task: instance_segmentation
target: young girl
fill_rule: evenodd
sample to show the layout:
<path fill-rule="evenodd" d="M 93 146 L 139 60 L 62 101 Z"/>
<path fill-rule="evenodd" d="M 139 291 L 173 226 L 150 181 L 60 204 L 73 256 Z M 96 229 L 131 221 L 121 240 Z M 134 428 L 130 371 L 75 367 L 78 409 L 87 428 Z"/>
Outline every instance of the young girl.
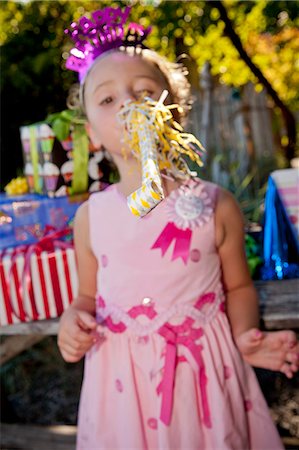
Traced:
<path fill-rule="evenodd" d="M 267 333 L 259 331 L 258 300 L 247 268 L 243 239 L 243 218 L 232 196 L 212 183 L 196 179 L 161 178 L 165 198 L 142 218 L 135 217 L 128 208 L 125 198 L 142 185 L 140 162 L 127 150 L 124 156 L 122 128 L 117 117 L 120 110 L 131 101 L 139 100 L 145 94 L 157 102 L 165 88 L 170 94 L 170 102 L 181 103 L 180 120 L 187 109 L 188 84 L 182 69 L 167 62 L 148 49 L 129 51 L 139 46 L 148 30 L 131 24 L 128 40 L 123 30 L 129 10 L 107 8 L 94 13 L 92 21 L 82 17 L 78 25 L 72 23 L 72 34 L 77 43 L 68 63 L 69 67 L 79 72 L 81 83 L 81 102 L 87 118 L 87 130 L 94 145 L 110 153 L 120 173 L 120 182 L 92 196 L 78 211 L 75 222 L 74 233 L 78 265 L 79 295 L 61 318 L 58 342 L 63 358 L 69 362 L 76 362 L 86 354 L 85 371 L 80 403 L 77 448 L 81 450 L 115 449 L 209 449 L 213 450 L 278 449 L 283 448 L 250 365 L 278 370 L 290 377 L 298 370 L 298 347 L 294 333 L 290 331 Z M 87 40 L 88 32 L 93 37 L 92 44 Z"/>

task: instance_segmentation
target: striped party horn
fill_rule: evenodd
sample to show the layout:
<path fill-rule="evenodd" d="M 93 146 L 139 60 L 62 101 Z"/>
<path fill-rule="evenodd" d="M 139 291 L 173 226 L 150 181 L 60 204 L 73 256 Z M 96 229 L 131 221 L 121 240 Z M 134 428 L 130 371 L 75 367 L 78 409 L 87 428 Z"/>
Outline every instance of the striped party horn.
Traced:
<path fill-rule="evenodd" d="M 143 217 L 161 201 L 164 196 L 162 189 L 154 180 L 148 179 L 143 182 L 141 187 L 128 196 L 127 200 L 128 206 L 131 212 L 135 215 L 139 217 Z"/>
<path fill-rule="evenodd" d="M 148 110 L 143 110 L 141 106 L 134 103 L 128 103 L 126 106 L 127 129 L 130 133 L 134 132 L 137 134 L 141 165 L 142 177 L 142 186 L 127 197 L 127 201 L 129 208 L 133 214 L 139 217 L 143 217 L 158 204 L 164 197 L 161 176 L 158 163 L 157 148 L 158 137 L 155 129 L 153 125 L 153 119 L 152 115 L 148 113 Z"/>

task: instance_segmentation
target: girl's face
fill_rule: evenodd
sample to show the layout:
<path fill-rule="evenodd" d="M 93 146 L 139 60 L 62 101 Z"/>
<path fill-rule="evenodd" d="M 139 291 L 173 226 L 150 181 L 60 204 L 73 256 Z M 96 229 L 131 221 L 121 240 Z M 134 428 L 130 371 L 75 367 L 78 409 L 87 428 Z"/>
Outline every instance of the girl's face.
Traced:
<path fill-rule="evenodd" d="M 84 96 L 86 113 L 88 121 L 87 126 L 87 130 L 94 145 L 99 148 L 102 144 L 111 154 L 121 154 L 122 145 L 121 142 L 122 132 L 116 116 L 126 100 L 137 100 L 145 94 L 155 100 L 158 100 L 163 90 L 169 88 L 162 74 L 156 66 L 137 55 L 133 56 L 125 53 L 115 52 L 105 56 L 96 62 L 87 77 L 85 84 Z"/>

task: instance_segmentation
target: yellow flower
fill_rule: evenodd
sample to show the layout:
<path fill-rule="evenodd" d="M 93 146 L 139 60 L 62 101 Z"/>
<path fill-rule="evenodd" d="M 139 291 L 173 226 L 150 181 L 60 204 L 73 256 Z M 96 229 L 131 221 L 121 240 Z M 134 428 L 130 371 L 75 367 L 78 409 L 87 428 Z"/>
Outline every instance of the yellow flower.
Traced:
<path fill-rule="evenodd" d="M 19 177 L 12 179 L 4 188 L 5 192 L 9 195 L 19 195 L 24 194 L 28 192 L 28 185 L 25 177 Z"/>

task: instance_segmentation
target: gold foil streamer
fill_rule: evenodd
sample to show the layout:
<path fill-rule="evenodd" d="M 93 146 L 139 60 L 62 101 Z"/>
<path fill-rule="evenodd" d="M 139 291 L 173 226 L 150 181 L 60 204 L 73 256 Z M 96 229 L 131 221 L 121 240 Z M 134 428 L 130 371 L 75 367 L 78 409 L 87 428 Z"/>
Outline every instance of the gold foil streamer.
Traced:
<path fill-rule="evenodd" d="M 161 172 L 175 179 L 189 179 L 192 175 L 183 156 L 187 156 L 199 166 L 203 165 L 200 155 L 199 150 L 204 150 L 199 141 L 192 134 L 184 133 L 181 126 L 175 121 L 171 112 L 177 105 L 166 106 L 163 103 L 168 93 L 164 90 L 159 101 L 154 101 L 149 98 L 134 102 L 130 101 L 126 102 L 118 115 L 120 123 L 124 126 L 124 145 L 141 161 L 142 179 L 142 187 L 127 197 L 128 205 L 132 213 L 140 217 L 144 216 L 160 202 L 164 197 L 162 185 Z"/>

